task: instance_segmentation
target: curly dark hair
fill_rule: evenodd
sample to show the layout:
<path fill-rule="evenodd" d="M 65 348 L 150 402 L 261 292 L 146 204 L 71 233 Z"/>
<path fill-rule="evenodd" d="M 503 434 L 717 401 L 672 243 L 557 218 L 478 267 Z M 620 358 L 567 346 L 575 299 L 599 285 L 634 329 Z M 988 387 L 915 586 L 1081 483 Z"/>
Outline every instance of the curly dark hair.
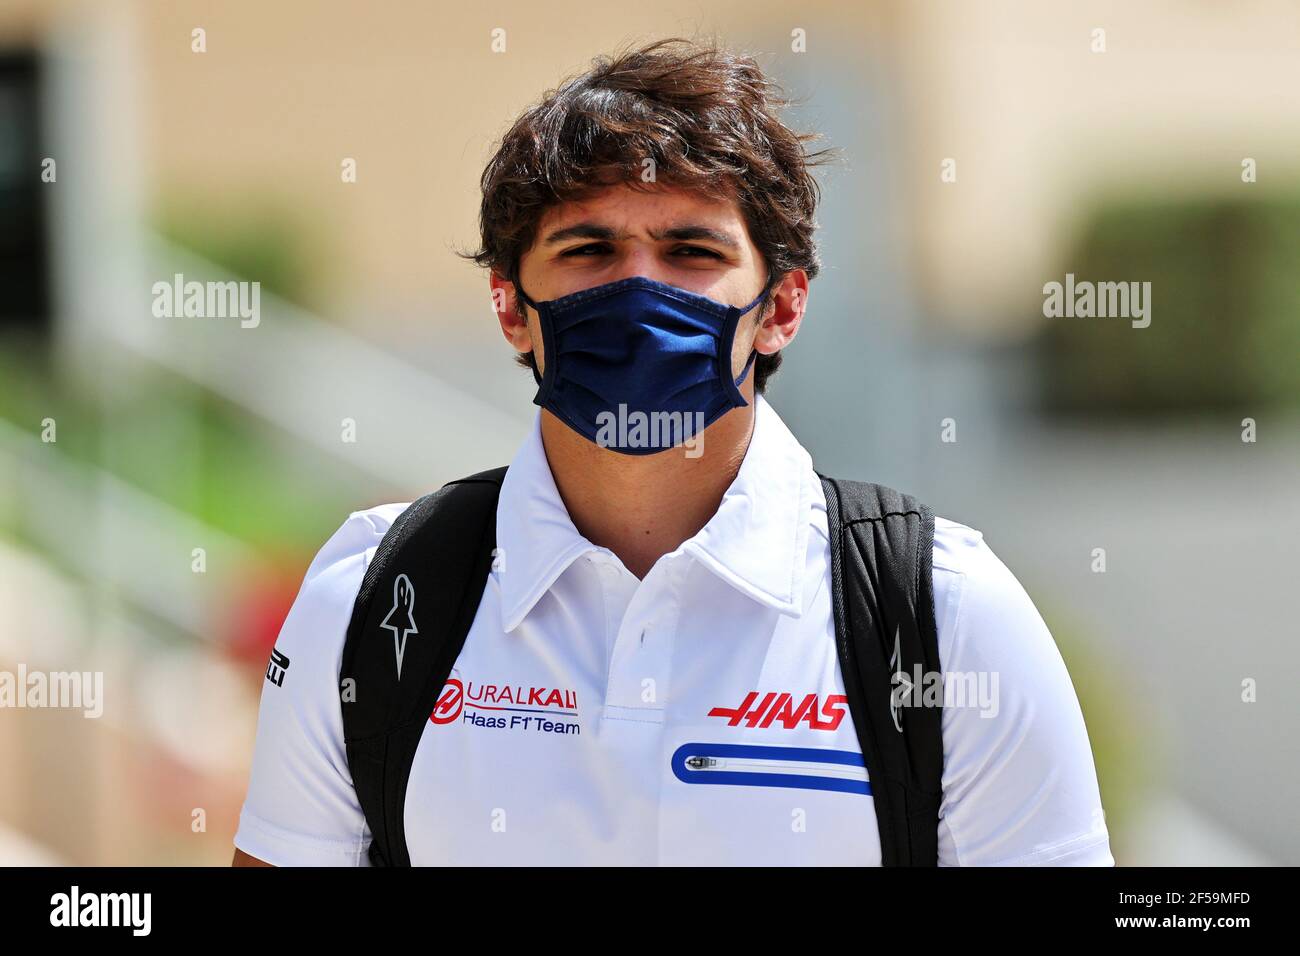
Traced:
<path fill-rule="evenodd" d="M 641 179 L 646 159 L 652 160 L 656 179 L 712 198 L 736 200 L 774 286 L 790 271 L 803 268 L 811 280 L 820 270 L 814 215 L 821 194 L 810 169 L 826 161 L 834 149 L 807 152 L 804 143 L 820 138 L 815 134 L 796 134 L 779 120 L 776 111 L 792 102 L 750 56 L 726 51 L 716 43 L 670 38 L 593 60 L 590 70 L 549 91 L 514 122 L 481 175 L 480 250 L 461 254 L 518 286 L 520 259 L 533 243 L 541 217 L 554 205 L 587 197 L 598 188 L 623 183 L 632 188 L 655 188 Z M 780 352 L 756 357 L 755 386 L 760 393 L 781 362 Z M 520 365 L 536 369 L 532 353 L 520 354 Z M 771 291 L 753 315 L 760 317 L 773 299 Z"/>

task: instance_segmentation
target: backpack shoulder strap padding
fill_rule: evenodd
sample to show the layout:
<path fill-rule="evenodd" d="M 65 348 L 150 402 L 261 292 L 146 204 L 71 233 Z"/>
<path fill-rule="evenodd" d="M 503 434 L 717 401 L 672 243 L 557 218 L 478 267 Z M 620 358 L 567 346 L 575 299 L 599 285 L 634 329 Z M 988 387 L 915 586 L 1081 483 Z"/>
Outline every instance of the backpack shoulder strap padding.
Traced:
<path fill-rule="evenodd" d="M 914 696 L 908 692 L 918 678 L 940 673 L 932 578 L 934 514 L 916 499 L 884 486 L 828 478 L 819 474 L 825 490 L 832 566 L 832 598 L 838 656 L 848 702 L 867 768 L 880 832 L 883 865 L 937 866 L 939 809 L 942 797 L 942 693 L 937 702 L 924 699 L 919 685 Z"/>
<path fill-rule="evenodd" d="M 366 569 L 354 605 L 341 661 L 340 689 L 345 747 L 353 784 L 373 838 L 369 859 L 376 866 L 410 866 L 404 828 L 404 805 L 410 769 L 421 735 L 475 618 L 492 565 L 496 536 L 496 506 L 506 468 L 502 467 L 454 481 L 412 503 L 388 528 Z"/>

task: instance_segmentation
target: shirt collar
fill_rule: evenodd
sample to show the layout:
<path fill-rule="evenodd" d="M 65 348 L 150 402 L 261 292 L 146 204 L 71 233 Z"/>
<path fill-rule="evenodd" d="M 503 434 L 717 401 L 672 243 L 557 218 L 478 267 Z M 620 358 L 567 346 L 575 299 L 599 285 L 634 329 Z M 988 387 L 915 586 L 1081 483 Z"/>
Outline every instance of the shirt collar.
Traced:
<path fill-rule="evenodd" d="M 810 531 L 814 475 L 811 458 L 767 401 L 758 394 L 753 435 L 735 480 L 725 493 L 717 511 L 697 534 L 683 543 L 681 549 L 734 588 L 764 605 L 796 618 L 802 613 L 803 577 Z M 576 530 L 556 488 L 542 442 L 539 409 L 529 433 L 506 472 L 497 509 L 498 576 L 504 630 L 512 632 L 570 564 L 585 553 L 599 549 Z"/>

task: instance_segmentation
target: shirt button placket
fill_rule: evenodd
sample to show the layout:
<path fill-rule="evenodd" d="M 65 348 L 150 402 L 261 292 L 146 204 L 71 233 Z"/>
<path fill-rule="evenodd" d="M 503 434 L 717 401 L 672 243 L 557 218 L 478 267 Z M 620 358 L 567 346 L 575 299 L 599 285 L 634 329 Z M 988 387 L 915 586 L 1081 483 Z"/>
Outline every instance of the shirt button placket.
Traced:
<path fill-rule="evenodd" d="M 611 657 L 609 691 L 606 703 L 613 707 L 629 710 L 641 718 L 653 722 L 661 721 L 667 689 L 672 648 L 671 622 L 675 617 L 672 594 L 671 567 L 660 567 L 649 581 L 642 584 L 631 601 L 619 630 Z"/>

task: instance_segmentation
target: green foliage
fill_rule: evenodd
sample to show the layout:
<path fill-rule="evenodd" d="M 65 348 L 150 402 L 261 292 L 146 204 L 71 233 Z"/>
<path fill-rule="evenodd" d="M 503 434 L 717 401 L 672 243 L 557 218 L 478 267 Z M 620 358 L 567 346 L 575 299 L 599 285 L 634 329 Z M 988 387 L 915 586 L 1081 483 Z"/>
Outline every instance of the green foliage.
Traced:
<path fill-rule="evenodd" d="M 320 233 L 281 205 L 271 200 L 228 207 L 200 201 L 172 199 L 164 203 L 154 217 L 156 230 L 165 238 L 226 269 L 239 278 L 259 282 L 266 291 L 300 305 L 311 306 L 312 277 L 319 273 L 320 250 L 307 238 Z"/>
<path fill-rule="evenodd" d="M 43 347 L 6 338 L 0 342 L 0 415 L 28 434 L 39 436 L 41 419 L 52 416 L 57 422 L 57 454 L 106 470 L 138 489 L 252 545 L 276 552 L 314 553 L 346 515 L 366 499 L 359 478 L 351 480 L 335 464 L 202 389 L 158 370 L 134 374 L 129 395 L 114 398 L 111 406 L 61 382 Z"/>
<path fill-rule="evenodd" d="M 1162 772 L 1160 765 L 1164 753 L 1161 741 L 1153 736 L 1156 722 L 1142 704 L 1141 687 L 1131 684 L 1126 673 L 1094 642 L 1089 642 L 1064 612 L 1044 610 L 1044 616 L 1065 662 L 1080 703 L 1093 753 L 1113 854 L 1119 864 L 1123 863 L 1123 835 L 1140 807 L 1145 794 Z"/>
<path fill-rule="evenodd" d="M 1112 204 L 1099 207 L 1088 222 L 1075 249 L 1053 279 L 1061 282 L 1069 271 L 1077 282 L 1151 282 L 1151 326 L 1136 329 L 1124 318 L 1051 318 L 1042 340 L 1045 401 L 1053 410 L 1081 413 L 1159 413 L 1197 411 L 1235 411 L 1300 401 L 1300 228 L 1300 199 L 1210 199 Z"/>

